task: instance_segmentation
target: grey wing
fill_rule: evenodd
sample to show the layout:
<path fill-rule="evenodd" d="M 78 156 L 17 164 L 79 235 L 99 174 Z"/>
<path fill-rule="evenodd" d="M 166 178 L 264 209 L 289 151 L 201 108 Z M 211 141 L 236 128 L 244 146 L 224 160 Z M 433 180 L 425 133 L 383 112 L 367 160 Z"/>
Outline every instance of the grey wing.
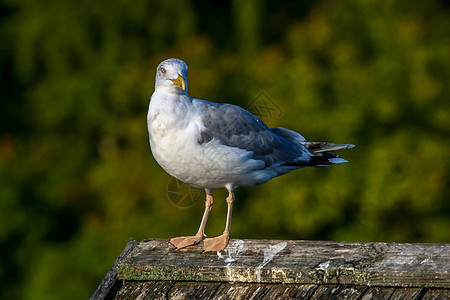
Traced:
<path fill-rule="evenodd" d="M 270 129 L 265 123 L 258 118 L 247 111 L 237 106 L 229 104 L 217 104 L 204 101 L 204 108 L 202 116 L 202 120 L 205 128 L 201 133 L 199 139 L 199 143 L 204 144 L 214 139 L 218 140 L 224 145 L 238 148 L 253 152 L 253 159 L 263 161 L 266 168 L 275 165 L 291 165 L 303 161 L 308 162 L 312 154 L 299 142 L 304 138 L 299 135 L 295 138 L 288 138 L 287 136 L 279 135 L 281 128 L 276 128 Z"/>

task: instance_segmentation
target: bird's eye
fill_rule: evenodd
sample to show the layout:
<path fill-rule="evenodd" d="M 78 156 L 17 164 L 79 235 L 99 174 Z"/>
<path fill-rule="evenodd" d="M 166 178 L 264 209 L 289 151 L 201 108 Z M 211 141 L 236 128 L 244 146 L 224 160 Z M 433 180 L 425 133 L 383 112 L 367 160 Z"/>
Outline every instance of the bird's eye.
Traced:
<path fill-rule="evenodd" d="M 166 69 L 162 67 L 163 68 L 160 68 L 161 73 L 165 74 L 166 73 Z"/>

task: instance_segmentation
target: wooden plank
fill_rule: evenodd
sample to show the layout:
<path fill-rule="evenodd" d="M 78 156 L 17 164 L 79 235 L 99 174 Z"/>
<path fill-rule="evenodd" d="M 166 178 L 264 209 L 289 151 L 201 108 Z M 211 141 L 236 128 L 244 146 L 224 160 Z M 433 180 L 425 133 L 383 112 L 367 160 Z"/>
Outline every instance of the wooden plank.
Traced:
<path fill-rule="evenodd" d="M 184 250 L 172 252 L 167 240 L 156 239 L 140 242 L 118 267 L 118 275 L 120 279 L 135 280 L 212 281 L 276 283 L 329 284 L 354 284 L 354 285 L 450 288 L 450 244 L 409 244 L 387 243 L 365 243 L 310 241 L 242 240 L 232 240 L 221 258 L 215 253 L 201 253 L 201 247 L 195 247 Z"/>
<path fill-rule="evenodd" d="M 223 283 L 216 291 L 214 295 L 214 300 L 224 300 L 231 299 L 240 300 L 251 299 L 255 300 L 262 299 L 263 297 L 268 291 L 265 284 L 240 283 Z"/>
<path fill-rule="evenodd" d="M 93 300 L 101 300 L 110 298 L 119 290 L 121 286 L 121 282 L 117 280 L 117 274 L 116 270 L 119 263 L 132 251 L 134 247 L 138 245 L 138 242 L 132 239 L 131 238 L 125 247 L 110 269 L 105 277 L 99 285 L 96 290 L 93 294 L 90 299 Z"/>
<path fill-rule="evenodd" d="M 168 294 L 168 299 L 175 299 L 179 300 L 188 299 L 186 300 L 195 299 L 212 299 L 215 292 L 221 283 L 215 282 L 176 282 L 170 290 Z"/>
<path fill-rule="evenodd" d="M 422 289 L 420 288 L 396 288 L 394 292 L 389 299 L 392 300 L 409 300 L 420 299 L 421 297 L 421 293 Z"/>
<path fill-rule="evenodd" d="M 291 300 L 289 299 L 308 299 L 313 293 L 317 289 L 317 285 L 295 284 L 289 284 L 285 285 L 281 284 L 266 284 L 244 283 L 223 283 L 217 290 L 213 298 L 214 300 L 237 299 L 251 299 L 255 300 L 264 299 Z"/>
<path fill-rule="evenodd" d="M 430 289 L 426 291 L 426 292 L 423 296 L 422 300 L 446 300 L 450 299 L 450 290 L 448 289 Z"/>
<path fill-rule="evenodd" d="M 193 282 L 185 282 L 178 285 L 170 294 L 171 298 L 173 296 L 182 297 L 176 299 L 187 299 L 188 296 L 202 296 L 202 299 L 212 299 L 217 300 L 234 299 L 238 300 L 251 299 L 255 300 L 266 299 L 275 299 L 279 300 L 290 299 L 324 299 L 331 298 L 338 299 L 385 300 L 413 299 L 430 300 L 445 300 L 450 299 L 450 289 L 429 289 L 422 295 L 422 290 L 419 288 L 397 288 L 378 287 L 350 286 L 346 285 L 342 286 L 334 285 L 323 286 L 300 284 L 266 284 L 244 283 L 221 283 L 215 291 L 218 283 L 211 284 L 205 283 L 209 286 L 198 293 L 194 290 L 203 283 Z M 176 285 L 174 282 L 154 281 L 127 281 L 117 293 L 113 299 L 117 300 L 146 299 L 169 299 L 169 290 Z"/>
<path fill-rule="evenodd" d="M 116 294 L 113 299 L 116 300 L 126 300 L 143 299 L 147 299 L 168 300 L 167 293 L 175 283 L 168 281 L 161 281 L 157 282 L 153 281 L 127 281 Z"/>
<path fill-rule="evenodd" d="M 370 287 L 364 294 L 361 299 L 362 300 L 369 300 L 373 299 L 380 300 L 388 300 L 394 292 L 395 288 L 391 287 Z"/>
<path fill-rule="evenodd" d="M 343 285 L 320 285 L 314 293 L 310 299 L 313 300 L 344 299 L 358 299 L 364 292 L 368 288 L 365 286 Z"/>
<path fill-rule="evenodd" d="M 265 286 L 268 290 L 263 299 L 271 300 L 272 299 L 282 300 L 299 299 L 309 299 L 318 287 L 317 285 L 307 284 L 269 284 Z"/>
<path fill-rule="evenodd" d="M 251 299 L 255 300 L 266 299 L 275 299 L 279 300 L 296 299 L 344 299 L 379 300 L 388 299 L 392 300 L 409 299 L 434 300 L 445 300 L 450 299 L 450 289 L 433 289 L 423 290 L 419 288 L 396 288 L 355 286 L 343 285 L 326 285 L 322 286 L 301 284 L 266 284 L 244 283 L 212 283 L 190 282 L 176 283 L 168 281 L 126 281 L 120 290 L 116 294 L 113 299 L 117 300 L 146 299 L 189 299 L 189 297 L 218 300 L 231 299 Z"/>

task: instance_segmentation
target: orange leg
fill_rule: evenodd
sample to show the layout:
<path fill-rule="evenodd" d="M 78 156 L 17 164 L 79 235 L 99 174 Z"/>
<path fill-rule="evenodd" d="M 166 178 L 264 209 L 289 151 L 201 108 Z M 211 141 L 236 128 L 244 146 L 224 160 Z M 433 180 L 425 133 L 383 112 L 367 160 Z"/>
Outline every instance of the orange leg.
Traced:
<path fill-rule="evenodd" d="M 193 246 L 201 242 L 205 236 L 204 232 L 208 217 L 213 204 L 213 199 L 212 195 L 208 194 L 206 195 L 205 208 L 205 209 L 201 223 L 198 231 L 194 236 L 180 237 L 175 237 L 170 240 L 170 243 L 174 245 L 175 247 L 174 251 L 175 250 L 186 248 L 192 246 Z"/>
<path fill-rule="evenodd" d="M 227 217 L 225 229 L 222 235 L 214 238 L 206 238 L 204 241 L 204 251 L 214 251 L 219 252 L 223 250 L 228 246 L 230 235 L 230 230 L 232 213 L 232 209 L 235 197 L 233 191 L 229 189 L 229 194 L 226 200 L 228 206 L 227 213 Z"/>

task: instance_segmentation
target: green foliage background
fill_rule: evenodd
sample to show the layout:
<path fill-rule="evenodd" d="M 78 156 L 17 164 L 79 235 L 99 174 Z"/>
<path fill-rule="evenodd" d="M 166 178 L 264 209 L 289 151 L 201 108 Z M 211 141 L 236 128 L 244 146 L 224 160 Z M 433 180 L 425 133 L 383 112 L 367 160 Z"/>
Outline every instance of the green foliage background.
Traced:
<path fill-rule="evenodd" d="M 327 1 L 176 1 L 0 0 L 0 38 L 1 94 L 0 113 L 0 295 L 8 299 L 80 299 L 89 297 L 130 238 L 164 238 L 195 233 L 203 210 L 203 199 L 188 209 L 178 208 L 167 199 L 167 186 L 170 178 L 153 160 L 148 144 L 146 113 L 149 98 L 153 92 L 155 67 L 167 57 L 179 57 L 189 64 L 190 95 L 197 98 L 233 103 L 245 107 L 263 90 L 284 113 L 265 120 L 271 126 L 281 126 L 299 131 L 310 140 L 355 143 L 357 148 L 340 153 L 351 162 L 326 169 L 304 169 L 276 179 L 262 186 L 238 189 L 232 228 L 233 238 L 310 239 L 450 243 L 449 161 L 450 145 L 450 27 L 449 6 L 446 1 Z M 223 191 L 215 191 L 216 202 L 207 227 L 208 236 L 222 233 L 226 211 Z"/>

